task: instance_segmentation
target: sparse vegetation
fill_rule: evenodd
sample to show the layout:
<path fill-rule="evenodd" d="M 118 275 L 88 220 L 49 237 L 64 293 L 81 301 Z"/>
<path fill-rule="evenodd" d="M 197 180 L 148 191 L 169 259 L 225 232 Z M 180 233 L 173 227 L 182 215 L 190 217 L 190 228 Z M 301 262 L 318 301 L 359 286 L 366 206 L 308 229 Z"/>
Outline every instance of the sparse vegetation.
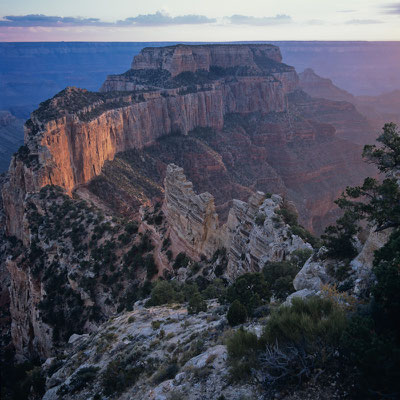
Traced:
<path fill-rule="evenodd" d="M 202 295 L 198 292 L 194 292 L 196 293 L 193 293 L 189 300 L 188 309 L 189 314 L 196 314 L 203 311 L 203 312 L 207 311 L 207 304 L 204 299 Z"/>
<path fill-rule="evenodd" d="M 140 362 L 135 354 L 124 357 L 118 357 L 110 362 L 107 366 L 101 377 L 101 385 L 102 385 L 104 394 L 110 396 L 124 391 L 135 383 L 144 370 L 144 366 Z"/>
<path fill-rule="evenodd" d="M 230 306 L 227 315 L 227 319 L 230 325 L 233 326 L 240 324 L 245 323 L 247 319 L 247 310 L 239 300 L 235 300 Z"/>
<path fill-rule="evenodd" d="M 191 260 L 190 259 L 185 253 L 179 253 L 176 257 L 173 267 L 174 269 L 185 268 L 188 266 Z"/>
<path fill-rule="evenodd" d="M 293 262 L 289 261 L 283 261 L 279 262 L 267 262 L 262 271 L 266 282 L 267 282 L 273 295 L 280 300 L 284 300 L 290 294 L 294 292 L 293 281 L 295 277 L 300 270 L 300 267 Z"/>
<path fill-rule="evenodd" d="M 233 303 L 236 299 L 245 307 L 248 315 L 251 315 L 254 309 L 269 302 L 271 294 L 269 287 L 262 274 L 260 273 L 246 273 L 237 278 L 235 282 L 230 286 L 228 288 L 226 298 L 229 303 Z"/>
<path fill-rule="evenodd" d="M 172 363 L 161 367 L 154 375 L 152 379 L 155 384 L 158 384 L 164 381 L 169 379 L 173 379 L 179 371 L 179 367 L 177 363 Z"/>

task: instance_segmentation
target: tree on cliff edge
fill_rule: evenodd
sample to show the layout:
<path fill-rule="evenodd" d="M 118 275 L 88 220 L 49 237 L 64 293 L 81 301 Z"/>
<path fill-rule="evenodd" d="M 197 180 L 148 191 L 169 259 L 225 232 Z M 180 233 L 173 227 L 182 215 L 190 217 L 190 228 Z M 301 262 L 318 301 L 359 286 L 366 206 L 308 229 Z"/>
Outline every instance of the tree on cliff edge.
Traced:
<path fill-rule="evenodd" d="M 361 186 L 347 188 L 340 198 L 336 202 L 339 207 L 345 211 L 344 216 L 337 221 L 337 225 L 328 227 L 323 238 L 331 256 L 338 258 L 353 258 L 356 254 L 354 236 L 359 230 L 356 224 L 357 221 L 366 220 L 375 227 L 376 232 L 391 228 L 399 229 L 400 225 L 400 190 L 398 182 L 400 178 L 400 137 L 397 127 L 393 122 L 384 125 L 382 134 L 378 137 L 377 142 L 381 145 L 365 145 L 363 155 L 367 162 L 375 164 L 381 173 L 386 174 L 382 182 L 370 177 L 366 178 Z"/>
<path fill-rule="evenodd" d="M 324 239 L 331 254 L 343 255 L 342 250 L 349 251 L 349 257 L 354 249 L 353 235 L 358 231 L 356 221 L 365 220 L 379 232 L 392 227 L 392 232 L 385 246 L 375 252 L 373 266 L 376 282 L 371 289 L 372 296 L 368 309 L 352 317 L 344 335 L 342 347 L 344 357 L 359 370 L 358 395 L 363 392 L 369 398 L 399 398 L 400 394 L 400 190 L 399 186 L 400 176 L 400 135 L 396 125 L 391 123 L 384 125 L 383 132 L 377 140 L 379 145 L 368 145 L 364 147 L 363 156 L 367 161 L 374 164 L 385 177 L 382 181 L 367 177 L 361 186 L 349 187 L 336 202 L 345 212 L 336 227 L 328 227 Z"/>

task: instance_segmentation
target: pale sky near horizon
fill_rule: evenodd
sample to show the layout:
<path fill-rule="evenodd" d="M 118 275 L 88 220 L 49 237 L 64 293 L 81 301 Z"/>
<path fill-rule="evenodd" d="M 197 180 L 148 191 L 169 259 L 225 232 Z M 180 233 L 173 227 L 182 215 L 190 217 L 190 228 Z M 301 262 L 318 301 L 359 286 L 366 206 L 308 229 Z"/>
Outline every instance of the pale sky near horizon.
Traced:
<path fill-rule="evenodd" d="M 145 1 L 125 0 L 71 0 L 67 1 L 43 0 L 0 0 L 0 41 L 184 41 L 234 41 L 257 40 L 400 40 L 400 1 L 372 0 L 239 0 L 149 0 Z"/>

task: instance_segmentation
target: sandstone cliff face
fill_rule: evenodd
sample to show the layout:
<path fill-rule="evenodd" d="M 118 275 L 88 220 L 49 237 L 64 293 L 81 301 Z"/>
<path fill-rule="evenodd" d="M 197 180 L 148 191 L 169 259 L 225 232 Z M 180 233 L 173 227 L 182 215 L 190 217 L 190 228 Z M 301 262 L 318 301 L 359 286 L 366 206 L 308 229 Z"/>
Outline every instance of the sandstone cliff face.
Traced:
<path fill-rule="evenodd" d="M 148 61 L 147 69 L 132 69 L 129 74 L 110 77 L 105 83 L 102 93 L 92 93 L 70 87 L 42 105 L 33 115 L 26 127 L 25 139 L 27 152 L 12 161 L 10 182 L 4 195 L 8 233 L 22 239 L 26 243 L 30 240 L 23 227 L 24 196 L 48 184 L 60 185 L 69 192 L 99 175 L 106 161 L 114 158 L 116 153 L 131 149 L 142 149 L 175 132 L 186 134 L 200 127 L 214 129 L 218 134 L 209 146 L 221 153 L 224 174 L 231 173 L 234 182 L 223 184 L 227 187 L 220 194 L 208 187 L 204 188 L 215 196 L 217 209 L 222 211 L 224 221 L 228 212 L 227 204 L 234 198 L 245 199 L 254 190 L 284 193 L 297 203 L 304 225 L 319 232 L 326 222 L 325 217 L 332 209 L 332 200 L 336 198 L 345 185 L 359 183 L 362 173 L 360 149 L 335 140 L 335 126 L 341 136 L 352 139 L 366 130 L 365 124 L 348 103 L 303 99 L 288 94 L 296 87 L 298 79 L 293 68 L 280 63 L 281 59 L 278 48 L 262 45 L 232 46 L 187 46 L 147 50 L 140 56 L 135 68 L 144 67 Z M 231 123 L 227 118 L 233 115 L 248 116 L 249 122 Z M 344 183 L 339 176 L 347 165 L 351 178 Z M 178 71 L 182 68 L 190 68 L 171 79 L 172 73 L 163 67 Z M 315 163 L 307 162 L 301 152 L 310 153 L 309 157 L 315 158 Z M 179 162 L 195 183 L 191 169 Z M 134 90 L 136 92 L 115 94 L 112 90 Z M 319 182 L 326 186 L 327 190 L 314 190 Z M 208 59 L 210 64 L 204 69 L 204 59 Z M 298 145 L 303 140 L 308 142 L 307 146 Z M 191 55 L 187 65 L 186 52 Z M 161 64 L 157 61 L 160 56 L 164 60 Z M 223 70 L 213 71 L 215 66 Z M 317 156 L 322 150 L 324 157 Z"/>
<path fill-rule="evenodd" d="M 33 192 L 48 184 L 61 186 L 71 193 L 74 188 L 99 175 L 106 160 L 112 160 L 117 152 L 135 148 L 141 148 L 172 132 L 187 133 L 197 127 L 208 127 L 218 130 L 222 130 L 225 115 L 232 113 L 282 112 L 287 109 L 286 94 L 297 85 L 297 76 L 293 68 L 280 64 L 280 50 L 272 46 L 258 46 L 221 47 L 214 51 L 212 46 L 208 49 L 210 65 L 232 66 L 245 65 L 252 70 L 232 79 L 208 79 L 207 83 L 188 87 L 154 89 L 148 80 L 139 92 L 134 94 L 114 94 L 106 90 L 114 90 L 116 86 L 107 87 L 103 95 L 72 88 L 67 89 L 41 105 L 26 125 L 25 140 L 26 150 L 24 165 L 20 164 L 22 157 L 12 160 L 11 180 L 4 198 L 8 217 L 7 224 L 9 234 L 25 240 L 21 232 L 23 207 L 21 201 L 26 193 Z M 168 68 L 175 70 L 190 68 L 186 63 L 186 57 L 178 45 L 175 53 L 165 49 L 166 67 L 161 64 L 162 71 L 170 74 Z M 155 66 L 147 50 L 142 56 L 141 67 L 151 70 Z M 119 85 L 116 90 L 131 90 L 134 88 Z M 194 55 L 197 50 L 190 45 L 189 49 Z M 226 59 L 222 60 L 226 51 Z"/>
<path fill-rule="evenodd" d="M 159 48 L 146 48 L 142 50 L 140 54 L 135 57 L 132 63 L 132 69 L 161 69 L 169 71 L 173 77 L 187 71 L 195 72 L 198 70 L 204 70 L 209 71 L 212 66 L 227 68 L 240 66 L 253 68 L 260 73 L 261 69 L 257 62 L 260 58 L 261 60 L 270 59 L 279 63 L 283 60 L 279 48 L 275 46 L 266 44 L 267 45 L 208 45 L 192 46 L 182 45 Z"/>
<path fill-rule="evenodd" d="M 10 275 L 11 284 L 9 289 L 10 293 L 10 310 L 12 318 L 11 329 L 11 333 L 12 341 L 18 357 L 22 361 L 25 356 L 34 356 L 39 354 L 42 357 L 50 357 L 54 349 L 54 344 L 52 336 L 53 330 L 50 326 L 43 322 L 38 305 L 43 298 L 44 292 L 43 283 L 33 277 L 30 270 L 22 267 L 22 260 L 19 258 L 15 260 L 7 260 L 6 265 L 8 271 Z"/>
<path fill-rule="evenodd" d="M 182 169 L 171 163 L 167 168 L 165 183 L 165 192 L 164 211 L 167 217 L 169 223 L 171 234 L 171 239 L 175 247 L 185 251 L 191 258 L 199 258 L 199 255 L 204 255 L 209 259 L 214 253 L 220 246 L 221 241 L 219 235 L 218 217 L 215 210 L 214 199 L 212 195 L 208 193 L 203 193 L 198 195 L 194 192 L 192 183 L 187 181 Z"/>
<path fill-rule="evenodd" d="M 354 103 L 355 97 L 350 93 L 338 87 L 329 79 L 321 77 L 314 72 L 311 68 L 308 68 L 299 74 L 299 85 L 305 92 L 314 97 L 319 98 L 324 98 L 329 100 L 340 101 L 344 101 Z"/>
<path fill-rule="evenodd" d="M 229 262 L 227 275 L 231 278 L 236 278 L 242 274 L 248 272 L 259 272 L 267 261 L 280 261 L 290 258 L 291 253 L 297 250 L 312 249 L 311 245 L 303 241 L 299 236 L 292 234 L 289 226 L 283 222 L 278 213 L 283 206 L 283 199 L 277 195 L 272 195 L 271 198 L 266 198 L 265 194 L 261 192 L 256 192 L 246 203 L 238 200 L 234 200 L 233 205 L 229 213 L 228 220 L 224 228 L 225 232 L 225 246 L 227 249 Z"/>
<path fill-rule="evenodd" d="M 239 200 L 234 200 L 226 223 L 220 228 L 218 224 L 218 217 L 215 212 L 214 199 L 208 192 L 198 195 L 194 192 L 192 183 L 187 181 L 182 169 L 170 163 L 167 169 L 165 183 L 165 198 L 163 208 L 170 230 L 170 237 L 176 252 L 183 252 L 198 260 L 204 255 L 210 259 L 217 249 L 225 248 L 228 260 L 227 270 L 225 274 L 228 279 L 233 280 L 245 272 L 259 272 L 267 261 L 280 261 L 290 258 L 290 254 L 299 249 L 311 249 L 312 247 L 297 236 L 291 233 L 290 227 L 284 223 L 279 215 L 279 210 L 284 206 L 282 197 L 273 194 L 270 199 L 263 192 L 258 192 L 251 196 L 247 203 Z"/>

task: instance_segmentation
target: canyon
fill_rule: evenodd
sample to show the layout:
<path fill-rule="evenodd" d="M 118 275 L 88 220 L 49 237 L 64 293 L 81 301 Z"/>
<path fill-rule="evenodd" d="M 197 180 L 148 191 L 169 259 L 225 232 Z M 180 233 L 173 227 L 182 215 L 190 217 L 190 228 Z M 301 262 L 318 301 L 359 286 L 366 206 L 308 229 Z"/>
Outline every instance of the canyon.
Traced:
<path fill-rule="evenodd" d="M 265 44 L 181 46 L 143 49 L 134 59 L 130 70 L 122 74 L 109 76 L 98 93 L 70 86 L 43 103 L 26 123 L 24 144 L 13 157 L 2 190 L 5 233 L 13 241 L 6 245 L 6 257 L 1 270 L 9 272 L 10 284 L 11 335 L 18 355 L 48 357 L 75 332 L 92 332 L 102 322 L 115 313 L 130 307 L 148 283 L 158 277 L 187 276 L 191 270 L 174 267 L 179 255 L 186 254 L 200 269 L 190 278 L 197 279 L 221 277 L 230 282 L 243 273 L 259 271 L 266 262 L 287 260 L 295 250 L 311 250 L 304 227 L 318 233 L 338 215 L 333 202 L 347 185 L 358 184 L 375 170 L 361 161 L 361 147 L 373 137 L 368 122 L 351 103 L 312 97 L 299 88 L 299 78 L 294 68 L 283 63 L 279 47 Z M 291 226 L 280 218 L 283 209 L 291 209 L 301 222 Z M 60 316 L 75 323 L 68 326 L 59 323 Z"/>

